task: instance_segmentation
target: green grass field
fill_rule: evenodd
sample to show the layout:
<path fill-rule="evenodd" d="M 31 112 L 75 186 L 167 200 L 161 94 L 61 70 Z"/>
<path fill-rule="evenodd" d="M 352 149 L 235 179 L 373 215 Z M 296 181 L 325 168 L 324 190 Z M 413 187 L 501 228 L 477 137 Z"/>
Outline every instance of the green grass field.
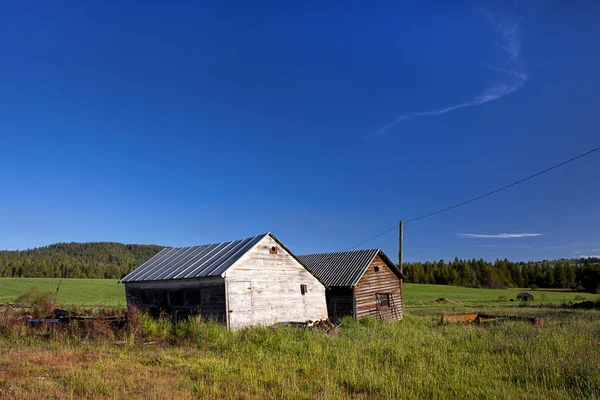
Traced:
<path fill-rule="evenodd" d="M 46 398 L 147 398 L 312 399 L 393 399 L 404 398 L 427 399 L 540 399 L 600 399 L 600 312 L 593 310 L 575 310 L 540 305 L 573 300 L 577 294 L 594 301 L 598 296 L 568 292 L 533 292 L 538 298 L 547 293 L 548 299 L 521 307 L 521 303 L 498 300 L 499 296 L 515 297 L 519 290 L 499 290 L 405 284 L 405 320 L 389 325 L 368 319 L 357 321 L 345 317 L 338 333 L 330 336 L 316 331 L 286 327 L 268 328 L 259 327 L 230 333 L 223 325 L 195 319 L 173 323 L 144 316 L 138 324 L 115 332 L 100 325 L 92 325 L 91 330 L 74 323 L 63 328 L 45 327 L 29 330 L 23 320 L 8 307 L 0 311 L 0 398 L 15 399 Z M 123 285 L 107 280 L 63 279 L 58 303 L 79 305 L 124 304 Z M 479 325 L 439 324 L 441 314 L 469 312 L 544 317 L 543 325 L 512 321 Z M 55 291 L 59 279 L 0 279 L 0 301 L 13 301 L 34 286 Z M 453 303 L 435 303 L 439 297 L 449 298 Z"/>
<path fill-rule="evenodd" d="M 453 286 L 418 284 L 404 284 L 403 298 L 405 306 L 440 306 L 440 304 L 430 303 L 439 298 L 447 298 L 459 305 L 512 306 L 522 303 L 516 300 L 511 302 L 510 299 L 515 299 L 517 294 L 524 290 L 522 289 L 484 289 Z M 576 297 L 582 297 L 587 300 L 594 300 L 599 296 L 587 293 L 579 293 L 571 291 L 559 291 L 531 290 L 527 289 L 528 292 L 534 294 L 535 298 L 534 304 L 560 304 L 564 302 L 577 302 Z M 508 297 L 509 301 L 499 300 L 504 296 Z"/>
<path fill-rule="evenodd" d="M 111 306 L 125 305 L 124 286 L 115 280 L 97 279 L 69 279 L 41 278 L 0 278 L 0 302 L 12 302 L 31 288 L 36 286 L 48 291 L 55 291 L 61 281 L 57 304 L 83 305 L 88 306 L 100 304 Z M 476 305 L 495 306 L 508 306 L 521 304 L 517 301 L 512 302 L 499 300 L 499 296 L 506 296 L 514 299 L 521 290 L 507 289 L 481 289 L 452 286 L 416 284 L 404 284 L 404 302 L 406 306 L 420 307 L 441 306 L 432 302 L 443 297 L 452 300 L 457 305 L 472 306 Z M 535 295 L 535 304 L 559 304 L 563 302 L 576 301 L 575 296 L 581 296 L 586 299 L 593 300 L 598 296 L 585 293 L 549 291 L 529 291 Z"/>
<path fill-rule="evenodd" d="M 83 305 L 88 306 L 102 304 L 109 306 L 125 305 L 124 285 L 115 280 L 101 279 L 67 279 L 45 278 L 0 278 L 0 303 L 7 302 L 13 302 L 20 296 L 24 294 L 30 289 L 37 286 L 45 291 L 50 291 L 55 292 L 60 282 L 60 287 L 57 300 L 57 304 L 62 305 Z"/>

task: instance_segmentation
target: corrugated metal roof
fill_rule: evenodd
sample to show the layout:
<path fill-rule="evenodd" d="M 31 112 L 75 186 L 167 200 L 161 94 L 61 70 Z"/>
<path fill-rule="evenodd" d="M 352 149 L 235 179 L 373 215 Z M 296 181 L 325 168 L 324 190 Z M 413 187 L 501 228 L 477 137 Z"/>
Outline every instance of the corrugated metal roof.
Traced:
<path fill-rule="evenodd" d="M 373 259 L 380 250 L 378 249 L 369 249 L 367 250 L 361 250 L 340 252 L 300 255 L 298 257 L 307 269 L 328 286 L 355 286 Z"/>
<path fill-rule="evenodd" d="M 216 276 L 220 276 L 224 272 L 244 254 L 269 233 L 248 238 L 229 242 L 180 248 L 168 247 L 164 249 L 123 278 L 120 282 L 156 281 L 179 279 L 189 279 Z"/>

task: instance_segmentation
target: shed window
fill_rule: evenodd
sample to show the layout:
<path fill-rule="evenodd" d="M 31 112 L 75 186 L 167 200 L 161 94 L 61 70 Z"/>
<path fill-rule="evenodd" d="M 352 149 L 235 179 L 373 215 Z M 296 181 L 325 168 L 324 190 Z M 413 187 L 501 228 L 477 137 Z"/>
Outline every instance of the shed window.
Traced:
<path fill-rule="evenodd" d="M 375 266 L 374 269 L 375 272 L 377 272 L 381 269 L 380 268 L 379 266 Z"/>
<path fill-rule="evenodd" d="M 173 306 L 180 306 L 184 304 L 184 292 L 182 291 L 170 291 L 169 294 L 170 305 Z"/>
<path fill-rule="evenodd" d="M 390 295 L 388 294 L 377 294 L 377 297 L 378 305 L 382 307 L 390 307 Z"/>
<path fill-rule="evenodd" d="M 147 289 L 142 291 L 142 302 L 145 304 L 150 304 L 154 303 L 154 294 L 153 290 L 149 289 Z"/>
<path fill-rule="evenodd" d="M 186 291 L 185 294 L 185 305 L 188 306 L 197 306 L 201 305 L 201 293 L 199 289 L 198 290 L 194 290 Z"/>
<path fill-rule="evenodd" d="M 277 246 L 273 246 L 269 248 L 269 254 L 277 254 Z"/>
<path fill-rule="evenodd" d="M 160 307 L 164 309 L 167 305 L 166 292 L 165 290 L 154 290 L 154 303 Z"/>
<path fill-rule="evenodd" d="M 301 287 L 301 294 L 304 295 L 308 292 L 308 288 L 306 284 L 302 284 L 300 285 Z"/>

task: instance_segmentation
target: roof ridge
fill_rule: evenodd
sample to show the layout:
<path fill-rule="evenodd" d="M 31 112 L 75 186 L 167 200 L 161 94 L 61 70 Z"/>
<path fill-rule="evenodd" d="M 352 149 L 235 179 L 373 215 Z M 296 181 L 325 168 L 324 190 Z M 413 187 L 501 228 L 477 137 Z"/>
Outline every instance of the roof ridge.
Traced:
<path fill-rule="evenodd" d="M 245 240 L 252 239 L 259 237 L 263 238 L 264 237 L 271 234 L 272 233 L 268 232 L 263 234 L 258 234 L 253 236 L 242 238 L 232 240 L 220 241 L 222 242 L 208 243 L 200 244 L 188 246 L 183 246 L 179 247 L 175 246 L 165 246 L 165 248 L 180 249 L 186 249 L 194 247 L 209 246 L 219 245 L 222 244 L 229 243 L 237 241 L 241 241 Z"/>
<path fill-rule="evenodd" d="M 336 254 L 353 253 L 360 252 L 377 251 L 381 251 L 381 248 L 372 248 L 368 249 L 348 250 L 343 251 L 327 252 L 313 253 L 309 253 L 298 255 L 299 256 L 304 256 L 323 255 Z"/>

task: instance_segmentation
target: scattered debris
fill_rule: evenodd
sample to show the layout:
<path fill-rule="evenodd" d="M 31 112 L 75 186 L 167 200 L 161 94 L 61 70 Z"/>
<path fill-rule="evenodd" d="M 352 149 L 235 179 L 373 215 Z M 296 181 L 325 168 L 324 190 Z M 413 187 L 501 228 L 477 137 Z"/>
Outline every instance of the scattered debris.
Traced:
<path fill-rule="evenodd" d="M 105 316 L 101 317 L 83 316 L 70 311 L 59 309 L 54 309 L 51 315 L 44 318 L 31 318 L 26 321 L 32 326 L 37 326 L 45 324 L 49 325 L 60 324 L 65 324 L 74 321 L 81 323 L 89 323 L 95 321 L 104 321 L 109 323 L 113 328 L 122 328 L 126 323 L 128 318 L 120 316 Z"/>
<path fill-rule="evenodd" d="M 493 322 L 500 322 L 508 320 L 515 321 L 523 321 L 538 325 L 542 325 L 543 318 L 519 316 L 497 315 L 482 314 L 476 313 L 478 314 L 472 314 L 450 315 L 442 314 L 441 324 L 452 323 L 468 323 L 477 324 Z"/>
<path fill-rule="evenodd" d="M 584 301 L 579 303 L 575 303 L 570 306 L 571 308 L 578 309 L 584 309 L 588 310 L 595 309 L 599 309 L 600 311 L 600 300 L 596 301 L 592 301 L 588 300 L 589 301 Z"/>
<path fill-rule="evenodd" d="M 301 322 L 287 322 L 276 324 L 276 326 L 288 326 L 307 329 L 306 328 L 324 331 L 325 333 L 329 333 L 336 332 L 341 325 L 341 323 L 338 319 L 334 318 L 335 319 L 329 319 L 313 321 Z"/>

